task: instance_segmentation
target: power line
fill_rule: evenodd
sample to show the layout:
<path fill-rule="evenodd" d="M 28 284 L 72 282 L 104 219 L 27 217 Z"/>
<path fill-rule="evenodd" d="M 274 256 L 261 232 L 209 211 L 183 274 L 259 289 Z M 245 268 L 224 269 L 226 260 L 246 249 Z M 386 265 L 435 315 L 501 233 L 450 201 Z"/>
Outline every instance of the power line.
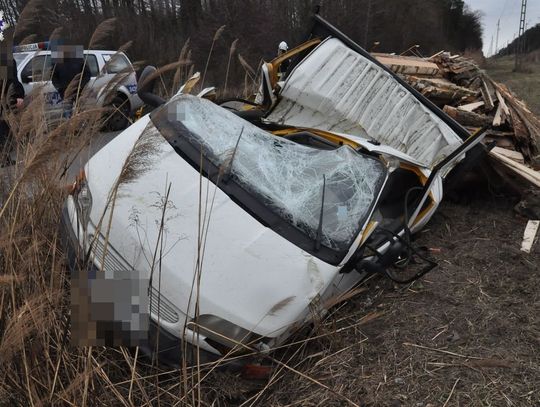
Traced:
<path fill-rule="evenodd" d="M 499 22 L 500 20 L 503 16 L 506 10 L 507 4 L 508 4 L 508 0 L 505 0 L 500 16 L 499 18 Z"/>

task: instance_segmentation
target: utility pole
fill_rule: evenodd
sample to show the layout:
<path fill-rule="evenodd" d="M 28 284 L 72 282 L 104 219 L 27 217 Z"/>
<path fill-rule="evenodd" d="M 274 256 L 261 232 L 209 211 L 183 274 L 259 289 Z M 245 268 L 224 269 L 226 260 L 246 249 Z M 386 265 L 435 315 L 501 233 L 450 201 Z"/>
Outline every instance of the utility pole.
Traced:
<path fill-rule="evenodd" d="M 497 25 L 496 41 L 495 50 L 495 54 L 497 54 L 499 48 L 498 46 L 499 42 L 500 24 L 500 20 L 499 18 Z"/>
<path fill-rule="evenodd" d="M 492 34 L 490 45 L 488 52 L 488 57 L 492 57 L 493 55 L 493 41 L 494 39 Z"/>
<path fill-rule="evenodd" d="M 522 3 L 520 17 L 520 21 L 518 37 L 516 47 L 516 55 L 515 66 L 514 70 L 517 71 L 522 68 L 522 63 L 524 48 L 524 43 L 525 37 L 524 39 L 526 19 L 526 14 L 527 0 L 522 0 Z"/>

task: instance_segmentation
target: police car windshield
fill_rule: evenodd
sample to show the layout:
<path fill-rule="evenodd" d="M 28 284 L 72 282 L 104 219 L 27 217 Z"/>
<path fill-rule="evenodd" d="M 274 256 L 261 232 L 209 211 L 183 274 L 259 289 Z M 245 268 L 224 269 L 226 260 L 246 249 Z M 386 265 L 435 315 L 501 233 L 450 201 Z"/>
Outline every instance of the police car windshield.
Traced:
<path fill-rule="evenodd" d="M 125 56 L 122 54 L 117 53 L 117 54 L 110 55 L 106 54 L 102 56 L 106 64 L 105 66 L 107 73 L 112 74 L 120 73 L 130 69 L 131 65 Z"/>
<path fill-rule="evenodd" d="M 26 54 L 15 53 L 14 55 L 13 53 L 13 57 L 18 67 L 21 63 L 22 63 L 27 56 Z"/>

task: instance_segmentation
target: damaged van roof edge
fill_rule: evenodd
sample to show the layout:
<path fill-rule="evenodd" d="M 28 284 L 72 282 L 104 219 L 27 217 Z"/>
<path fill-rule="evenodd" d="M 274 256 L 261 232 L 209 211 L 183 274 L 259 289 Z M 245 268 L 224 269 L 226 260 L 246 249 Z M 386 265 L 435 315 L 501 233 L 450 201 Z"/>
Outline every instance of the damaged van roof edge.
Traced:
<path fill-rule="evenodd" d="M 440 119 L 446 124 L 464 141 L 469 138 L 470 134 L 466 129 L 453 119 L 447 115 L 428 99 L 391 70 L 380 62 L 362 47 L 341 31 L 318 14 L 313 15 L 314 23 L 310 35 L 311 37 L 319 37 L 322 39 L 332 36 L 338 39 L 353 50 L 372 62 L 396 79 L 395 80 L 404 87 L 421 103 L 435 114 Z M 289 69 L 295 68 L 291 66 Z"/>

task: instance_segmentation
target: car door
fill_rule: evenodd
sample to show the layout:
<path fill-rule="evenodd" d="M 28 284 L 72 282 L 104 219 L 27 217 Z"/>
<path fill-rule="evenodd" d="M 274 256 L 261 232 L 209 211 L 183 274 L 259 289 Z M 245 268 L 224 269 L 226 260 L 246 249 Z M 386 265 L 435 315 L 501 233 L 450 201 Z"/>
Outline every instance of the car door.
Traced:
<path fill-rule="evenodd" d="M 29 96 L 34 92 L 39 92 L 45 97 L 46 110 L 49 110 L 57 108 L 61 101 L 60 96 L 52 84 L 51 79 L 52 71 L 51 56 L 47 53 L 36 53 L 32 58 L 28 59 L 25 65 L 20 72 L 20 79 L 25 91 L 25 95 Z"/>
<path fill-rule="evenodd" d="M 104 64 L 101 73 L 106 79 L 106 84 L 110 81 L 119 82 L 116 87 L 124 87 L 123 93 L 128 93 L 131 108 L 134 109 L 139 107 L 142 103 L 137 95 L 137 79 L 132 65 L 127 56 L 122 53 L 104 53 L 101 55 Z M 119 81 L 120 77 L 123 79 Z"/>
<path fill-rule="evenodd" d="M 96 54 L 89 52 L 85 52 L 85 63 L 90 73 L 90 79 L 85 88 L 85 97 L 83 103 L 85 107 L 96 107 L 97 103 L 97 97 L 99 89 L 103 86 L 99 77 L 100 70 L 98 60 Z"/>

